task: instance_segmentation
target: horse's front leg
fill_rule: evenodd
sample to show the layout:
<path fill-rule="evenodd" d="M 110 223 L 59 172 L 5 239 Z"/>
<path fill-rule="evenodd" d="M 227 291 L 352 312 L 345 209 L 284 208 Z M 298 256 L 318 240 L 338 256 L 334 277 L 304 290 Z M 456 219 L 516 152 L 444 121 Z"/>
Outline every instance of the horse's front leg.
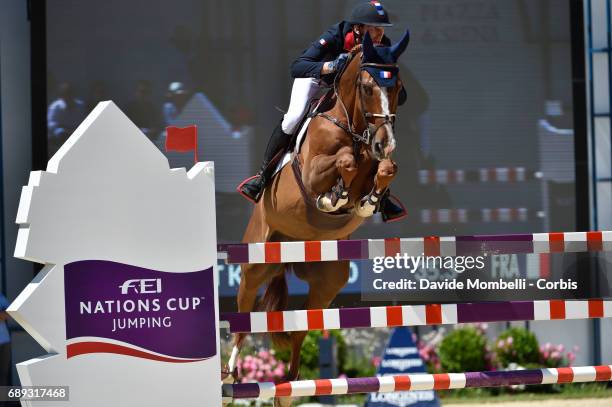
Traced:
<path fill-rule="evenodd" d="M 379 163 L 375 177 L 375 184 L 371 192 L 361 199 L 360 203 L 356 206 L 355 213 L 361 217 L 368 217 L 373 215 L 380 203 L 380 199 L 387 189 L 397 173 L 397 164 L 390 159 L 384 159 Z"/>
<path fill-rule="evenodd" d="M 305 171 L 304 183 L 306 187 L 312 191 L 319 192 L 317 200 L 317 208 L 324 212 L 333 212 L 339 209 L 348 203 L 349 197 L 349 190 L 353 181 L 357 174 L 357 163 L 350 146 L 346 146 L 339 149 L 335 154 L 327 156 L 321 155 L 314 157 L 307 171 Z"/>

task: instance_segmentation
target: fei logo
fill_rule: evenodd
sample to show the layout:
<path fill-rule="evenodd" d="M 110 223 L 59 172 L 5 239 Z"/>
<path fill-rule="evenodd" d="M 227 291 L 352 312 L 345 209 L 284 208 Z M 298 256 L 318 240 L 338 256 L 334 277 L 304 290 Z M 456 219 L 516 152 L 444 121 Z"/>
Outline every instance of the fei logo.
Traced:
<path fill-rule="evenodd" d="M 158 294 L 162 292 L 161 283 L 161 279 L 152 279 L 133 279 L 127 280 L 120 285 L 121 290 L 121 294 L 126 295 L 130 293 L 130 292 L 138 294 Z"/>

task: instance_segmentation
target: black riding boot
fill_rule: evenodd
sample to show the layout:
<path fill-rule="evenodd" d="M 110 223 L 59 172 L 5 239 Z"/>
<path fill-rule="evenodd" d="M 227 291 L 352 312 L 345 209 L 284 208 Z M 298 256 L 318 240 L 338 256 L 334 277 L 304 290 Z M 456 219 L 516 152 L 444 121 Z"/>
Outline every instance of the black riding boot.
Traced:
<path fill-rule="evenodd" d="M 260 200 L 264 189 L 270 181 L 276 165 L 288 147 L 291 141 L 291 136 L 282 131 L 281 121 L 274 130 L 268 142 L 260 171 L 256 175 L 245 180 L 238 186 L 237 191 L 246 198 L 256 203 Z"/>
<path fill-rule="evenodd" d="M 393 198 L 398 204 L 393 201 L 390 195 L 390 191 L 388 188 L 383 195 L 380 204 L 379 209 L 381 213 L 382 218 L 384 222 L 391 222 L 399 220 L 405 217 L 407 213 L 405 209 L 401 204 L 397 198 Z"/>

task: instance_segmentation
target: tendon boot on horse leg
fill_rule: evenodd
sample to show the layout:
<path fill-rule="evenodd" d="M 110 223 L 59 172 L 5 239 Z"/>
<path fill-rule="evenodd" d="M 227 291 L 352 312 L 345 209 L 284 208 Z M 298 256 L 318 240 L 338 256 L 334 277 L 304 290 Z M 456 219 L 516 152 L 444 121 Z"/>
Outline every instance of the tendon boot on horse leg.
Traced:
<path fill-rule="evenodd" d="M 377 210 L 381 209 L 382 200 L 385 196 L 389 186 L 397 173 L 397 166 L 391 159 L 387 158 L 379 162 L 374 181 L 374 186 L 369 194 L 363 197 L 355 210 L 356 214 L 362 217 L 368 217 L 373 215 Z"/>
<path fill-rule="evenodd" d="M 282 129 L 282 120 L 275 128 L 271 137 L 268 142 L 260 171 L 256 175 L 245 180 L 237 187 L 237 191 L 246 198 L 256 204 L 260 199 L 266 186 L 269 184 L 276 166 L 289 146 L 291 141 L 291 135 L 284 133 Z"/>
<path fill-rule="evenodd" d="M 348 203 L 349 197 L 349 190 L 358 170 L 357 163 L 353 155 L 350 147 L 342 147 L 335 155 L 335 167 L 339 176 L 336 183 L 329 192 L 324 193 L 317 198 L 317 208 L 324 212 L 333 212 L 339 209 Z"/>

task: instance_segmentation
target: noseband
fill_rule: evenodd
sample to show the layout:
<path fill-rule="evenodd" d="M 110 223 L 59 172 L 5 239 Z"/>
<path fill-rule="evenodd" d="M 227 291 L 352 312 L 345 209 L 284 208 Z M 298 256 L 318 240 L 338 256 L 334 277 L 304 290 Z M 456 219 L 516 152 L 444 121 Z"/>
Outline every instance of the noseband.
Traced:
<path fill-rule="evenodd" d="M 359 156 L 360 145 L 364 144 L 371 147 L 373 137 L 382 126 L 389 124 L 394 128 L 396 114 L 371 113 L 367 111 L 362 90 L 361 74 L 366 67 L 385 68 L 395 68 L 398 64 L 381 64 L 360 62 L 359 73 L 355 83 L 360 100 L 362 116 L 367 126 L 361 135 L 355 131 L 348 112 L 345 105 L 340 96 L 337 85 L 344 72 L 348 67 L 354 55 L 350 54 L 341 72 L 335 76 L 333 87 L 335 95 L 345 113 L 347 124 L 345 124 L 337 118 L 324 113 L 317 113 L 317 115 L 323 117 L 342 129 L 347 133 L 352 136 L 353 142 L 353 149 L 357 160 L 359 160 Z M 375 119 L 380 118 L 384 120 L 378 124 L 369 122 L 371 118 Z"/>

